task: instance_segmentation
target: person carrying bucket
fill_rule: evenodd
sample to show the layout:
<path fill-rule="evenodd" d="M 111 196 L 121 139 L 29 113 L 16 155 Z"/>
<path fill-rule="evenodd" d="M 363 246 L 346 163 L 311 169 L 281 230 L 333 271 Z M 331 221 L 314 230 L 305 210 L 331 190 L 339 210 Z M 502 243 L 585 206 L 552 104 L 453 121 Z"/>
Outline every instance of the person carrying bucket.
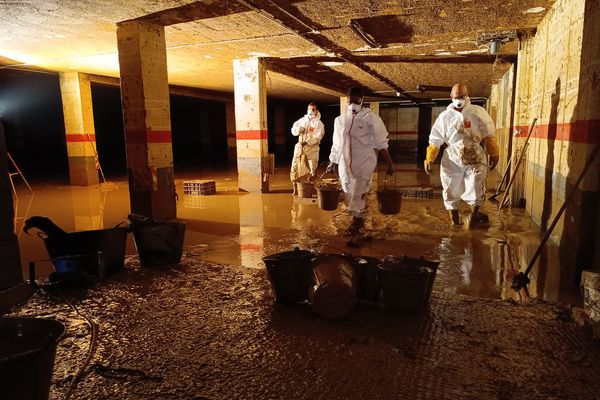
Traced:
<path fill-rule="evenodd" d="M 319 153 L 319 144 L 324 135 L 324 125 L 321 121 L 321 115 L 315 103 L 312 102 L 307 105 L 307 113 L 293 124 L 291 131 L 292 135 L 297 136 L 299 140 L 295 147 L 290 174 L 290 178 L 293 183 L 309 174 L 309 179 L 314 180 L 318 163 Z M 294 185 L 294 194 L 296 194 L 296 186 Z"/>
<path fill-rule="evenodd" d="M 388 150 L 388 132 L 381 118 L 368 108 L 362 106 L 364 94 L 360 87 L 351 87 L 347 94 L 347 107 L 335 120 L 332 146 L 329 159 L 328 172 L 333 172 L 337 170 L 348 211 L 353 217 L 352 223 L 346 232 L 347 235 L 352 236 L 359 234 L 363 228 L 367 210 L 367 194 L 370 189 L 372 175 L 377 165 L 377 152 L 381 153 L 388 165 L 387 175 L 392 175 L 396 170 Z"/>

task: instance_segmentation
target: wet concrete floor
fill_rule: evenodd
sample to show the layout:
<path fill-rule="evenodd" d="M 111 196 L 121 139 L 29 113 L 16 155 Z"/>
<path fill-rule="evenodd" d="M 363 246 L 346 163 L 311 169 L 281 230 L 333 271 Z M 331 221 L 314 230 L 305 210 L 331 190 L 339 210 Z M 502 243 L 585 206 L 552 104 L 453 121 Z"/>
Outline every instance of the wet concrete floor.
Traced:
<path fill-rule="evenodd" d="M 162 268 L 141 268 L 130 237 L 125 271 L 84 287 L 43 289 L 11 314 L 55 318 L 67 324 L 67 334 L 59 346 L 50 398 L 61 400 L 90 348 L 90 329 L 83 318 L 67 304 L 66 299 L 99 326 L 94 354 L 71 398 L 86 399 L 543 399 L 599 398 L 600 348 L 574 320 L 579 318 L 579 309 L 547 301 L 577 304 L 576 296 L 564 290 L 559 267 L 548 262 L 542 275 L 534 269 L 530 292 L 540 298 L 523 302 L 509 287 L 511 276 L 529 260 L 540 234 L 519 209 L 497 215 L 492 204 L 485 206 L 491 217 L 490 228 L 471 232 L 450 229 L 438 192 L 434 199 L 405 199 L 399 216 L 385 216 L 376 212 L 374 198 L 367 228 L 374 239 L 359 250 L 347 248 L 341 234 L 351 219 L 341 211 L 322 212 L 312 200 L 293 199 L 284 173 L 274 177 L 274 194 L 238 194 L 234 178 L 227 174 L 178 176 L 178 216 L 187 222 L 185 253 L 181 265 Z M 387 312 L 371 304 L 359 304 L 350 318 L 338 323 L 325 322 L 304 305 L 295 307 L 275 305 L 260 257 L 296 246 L 330 252 L 349 251 L 367 255 L 404 254 L 441 260 L 430 307 L 424 314 L 408 315 Z M 28 215 L 47 215 L 68 231 L 109 227 L 124 220 L 128 211 L 128 194 L 123 182 L 96 189 L 38 185 Z M 184 196 L 181 179 L 217 179 L 217 196 Z M 40 238 L 21 234 L 22 260 L 47 258 Z M 406 176 L 405 184 L 417 183 L 423 176 Z M 545 259 L 552 260 L 556 248 L 550 245 Z"/>
<path fill-rule="evenodd" d="M 403 199 L 401 214 L 390 216 L 379 214 L 374 193 L 370 197 L 370 215 L 367 221 L 367 232 L 375 239 L 358 249 L 346 247 L 347 239 L 341 235 L 350 222 L 350 218 L 343 210 L 343 204 L 334 212 L 320 210 L 315 199 L 293 198 L 287 171 L 281 170 L 271 180 L 272 194 L 239 193 L 235 173 L 225 171 L 182 174 L 177 175 L 178 217 L 187 223 L 185 247 L 201 248 L 203 260 L 248 268 L 264 269 L 261 259 L 265 255 L 300 247 L 335 253 L 347 250 L 355 254 L 379 256 L 404 254 L 415 257 L 421 256 L 441 262 L 435 286 L 438 291 L 490 298 L 521 298 L 510 287 L 512 276 L 526 267 L 539 242 L 540 230 L 528 219 L 523 210 L 515 209 L 497 213 L 496 203 L 488 202 L 484 208 L 492 221 L 488 228 L 471 231 L 450 229 L 439 190 L 435 191 L 434 199 Z M 89 188 L 47 184 L 34 185 L 35 195 L 31 197 L 23 187 L 19 189 L 18 216 L 44 215 L 50 218 L 67 231 L 108 228 L 126 220 L 129 209 L 127 185 L 124 181 L 114 181 L 99 187 Z M 550 242 L 531 276 L 530 295 L 545 300 L 576 304 L 581 302 L 571 273 L 559 269 L 557 247 Z M 23 267 L 31 260 L 47 260 L 47 255 L 41 239 L 34 235 L 29 236 L 21 232 L 24 217 L 17 221 Z M 407 165 L 400 167 L 395 183 L 407 186 L 430 185 L 439 189 L 439 178 L 435 172 L 431 178 Z M 183 195 L 183 181 L 189 179 L 216 179 L 217 194 L 209 196 Z M 37 268 L 43 276 L 53 270 L 49 261 L 40 261 Z M 136 254 L 131 234 L 127 248 L 128 254 Z M 496 176 L 489 177 L 488 187 L 494 188 Z"/>

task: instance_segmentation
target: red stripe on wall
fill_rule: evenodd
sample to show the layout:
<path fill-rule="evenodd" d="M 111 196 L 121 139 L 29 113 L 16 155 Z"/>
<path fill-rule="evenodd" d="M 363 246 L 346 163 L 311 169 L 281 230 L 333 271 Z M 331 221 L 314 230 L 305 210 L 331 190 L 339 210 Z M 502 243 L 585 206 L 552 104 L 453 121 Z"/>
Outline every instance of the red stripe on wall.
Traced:
<path fill-rule="evenodd" d="M 89 138 L 87 134 L 66 134 L 66 141 L 71 143 L 76 142 L 87 142 L 96 140 L 95 134 L 91 134 L 90 133 Z"/>
<path fill-rule="evenodd" d="M 591 144 L 600 143 L 600 118 L 593 120 L 586 120 L 569 123 L 541 125 L 536 125 L 532 134 L 532 138 L 551 140 L 557 140 L 578 143 L 584 143 Z M 526 137 L 529 129 L 529 126 L 519 126 L 515 127 L 520 131 L 515 137 Z"/>
<path fill-rule="evenodd" d="M 266 130 L 239 130 L 237 131 L 236 132 L 236 140 L 253 140 L 268 139 L 268 131 Z"/>

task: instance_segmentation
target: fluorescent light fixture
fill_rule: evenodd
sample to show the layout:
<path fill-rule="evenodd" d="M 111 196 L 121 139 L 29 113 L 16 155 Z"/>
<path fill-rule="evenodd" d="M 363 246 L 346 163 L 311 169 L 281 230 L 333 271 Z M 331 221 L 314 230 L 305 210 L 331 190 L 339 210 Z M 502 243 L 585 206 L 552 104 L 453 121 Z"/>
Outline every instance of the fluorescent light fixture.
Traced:
<path fill-rule="evenodd" d="M 546 9 L 543 7 L 532 7 L 534 8 L 529 8 L 529 9 L 524 12 L 527 13 L 533 14 L 542 12 Z"/>
<path fill-rule="evenodd" d="M 334 67 L 341 66 L 345 63 L 337 61 L 336 61 L 327 61 L 323 62 L 319 62 L 319 64 L 325 66 L 330 67 Z"/>

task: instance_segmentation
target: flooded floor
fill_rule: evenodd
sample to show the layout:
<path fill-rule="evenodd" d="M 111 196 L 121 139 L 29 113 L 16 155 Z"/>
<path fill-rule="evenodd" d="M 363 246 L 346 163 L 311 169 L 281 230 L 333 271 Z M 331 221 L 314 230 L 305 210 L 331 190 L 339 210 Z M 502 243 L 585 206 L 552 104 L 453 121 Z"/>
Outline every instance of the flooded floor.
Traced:
<path fill-rule="evenodd" d="M 284 173 L 274 176 L 271 194 L 238 193 L 234 176 L 225 173 L 177 176 L 178 216 L 188 223 L 183 261 L 174 267 L 141 268 L 130 237 L 125 271 L 84 287 L 40 288 L 28 302 L 12 311 L 13 316 L 33 316 L 56 319 L 67 325 L 67 333 L 59 344 L 51 390 L 51 399 L 63 399 L 79 369 L 83 371 L 77 384 L 72 386 L 71 399 L 261 399 L 549 399 L 596 398 L 600 390 L 600 347 L 575 321 L 581 320 L 579 309 L 565 303 L 577 304 L 577 297 L 568 290 L 558 265 L 554 265 L 556 247 L 548 246 L 541 266 L 533 271 L 530 294 L 538 299 L 515 301 L 524 297 L 510 290 L 511 277 L 527 263 L 539 241 L 539 232 L 518 209 L 498 215 L 492 203 L 485 206 L 491 220 L 490 228 L 475 231 L 451 230 L 438 191 L 433 199 L 404 199 L 400 215 L 386 216 L 378 213 L 373 197 L 366 231 L 374 238 L 359 249 L 348 248 L 342 233 L 351 219 L 342 211 L 322 212 L 312 199 L 294 199 Z M 335 324 L 319 318 L 308 305 L 284 306 L 275 304 L 261 257 L 296 247 L 368 255 L 420 255 L 441 261 L 429 309 L 418 315 L 392 313 L 372 304 L 360 303 L 348 318 Z M 31 204 L 25 194 L 19 197 L 19 217 L 24 216 L 22 204 L 29 204 L 29 215 L 46 215 L 68 231 L 111 227 L 125 220 L 129 207 L 126 185 L 120 181 L 96 189 L 37 184 Z M 210 179 L 216 179 L 218 194 L 210 196 L 183 196 L 183 179 Z M 47 259 L 41 238 L 20 234 L 23 261 Z M 401 181 L 406 185 L 429 183 L 428 178 L 406 171 Z M 49 261 L 38 262 L 50 271 Z M 90 350 L 92 355 L 88 364 L 83 364 Z M 94 323 L 93 330 L 84 316 Z"/>
<path fill-rule="evenodd" d="M 348 239 L 341 234 L 351 222 L 341 203 L 337 211 L 321 211 L 315 199 L 303 199 L 292 196 L 287 171 L 281 170 L 271 178 L 271 194 L 239 193 L 234 171 L 227 171 L 181 174 L 177 175 L 178 217 L 187 223 L 184 248 L 195 250 L 206 261 L 248 268 L 263 269 L 262 256 L 299 247 L 334 253 L 345 252 L 373 256 L 396 255 L 421 256 L 441 262 L 435 284 L 436 291 L 488 298 L 522 298 L 509 287 L 515 273 L 525 269 L 540 240 L 540 231 L 521 210 L 506 210 L 499 214 L 495 203 L 487 202 L 483 210 L 490 216 L 491 223 L 488 228 L 471 231 L 451 229 L 441 200 L 439 178 L 436 172 L 431 178 L 407 165 L 402 165 L 394 183 L 407 186 L 430 185 L 435 188 L 433 199 L 403 199 L 401 214 L 389 216 L 379 213 L 374 192 L 369 196 L 370 212 L 366 224 L 367 233 L 374 238 L 359 249 L 347 247 Z M 27 266 L 29 261 L 36 260 L 41 276 L 52 271 L 42 240 L 34 234 L 30 236 L 21 232 L 25 217 L 35 215 L 47 216 L 68 232 L 112 227 L 126 220 L 129 209 L 127 182 L 118 180 L 93 188 L 46 184 L 34 185 L 35 196 L 29 195 L 25 188 L 19 188 L 17 230 L 19 234 L 23 266 Z M 549 243 L 531 274 L 530 296 L 546 300 L 579 305 L 581 301 L 571 272 L 561 271 L 556 245 Z M 216 181 L 217 194 L 208 196 L 183 194 L 183 180 L 210 179 Z M 128 237 L 127 254 L 136 254 L 132 236 Z M 488 186 L 494 188 L 496 176 L 490 176 Z"/>

